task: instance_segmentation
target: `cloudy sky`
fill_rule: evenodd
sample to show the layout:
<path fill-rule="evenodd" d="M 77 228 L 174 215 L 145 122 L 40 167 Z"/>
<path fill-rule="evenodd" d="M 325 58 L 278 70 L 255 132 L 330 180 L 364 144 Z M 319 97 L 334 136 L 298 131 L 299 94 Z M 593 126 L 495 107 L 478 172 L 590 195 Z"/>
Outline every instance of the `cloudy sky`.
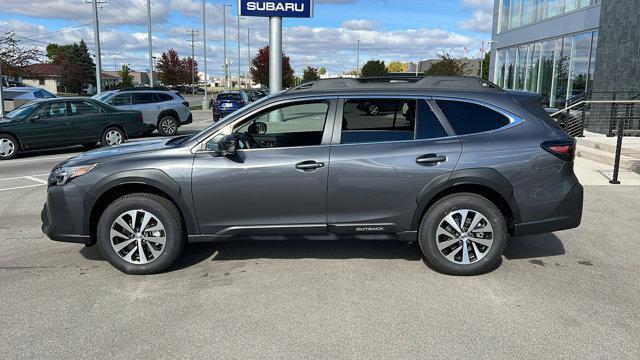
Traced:
<path fill-rule="evenodd" d="M 296 73 L 301 73 L 305 66 L 326 67 L 330 73 L 338 73 L 356 68 L 356 41 L 361 40 L 360 52 L 361 64 L 368 59 L 397 60 L 405 62 L 433 58 L 437 52 L 445 51 L 457 56 L 464 56 L 466 47 L 469 57 L 477 57 L 482 41 L 490 40 L 493 0 L 316 0 L 314 19 L 283 19 L 283 49 L 291 58 Z M 49 42 L 70 43 L 84 39 L 93 53 L 94 47 L 91 5 L 82 0 L 2 0 L 0 11 L 0 31 L 14 30 L 23 44 L 44 49 Z M 144 71 L 147 67 L 146 0 L 101 0 L 106 2 L 100 6 L 99 13 L 103 69 L 112 70 L 125 62 L 135 69 Z M 189 29 L 197 29 L 201 32 L 196 40 L 195 54 L 202 70 L 203 45 L 202 40 L 202 0 L 151 0 L 153 28 L 153 51 L 156 56 L 170 48 L 176 49 L 181 56 L 191 54 Z M 219 77 L 223 71 L 223 13 L 223 0 L 206 0 L 208 63 L 208 73 Z M 247 28 L 251 30 L 251 52 L 268 43 L 268 18 L 246 18 L 240 20 L 241 62 L 244 73 L 247 60 Z M 232 7 L 226 7 L 228 49 L 233 74 L 237 73 L 237 0 L 226 0 Z"/>

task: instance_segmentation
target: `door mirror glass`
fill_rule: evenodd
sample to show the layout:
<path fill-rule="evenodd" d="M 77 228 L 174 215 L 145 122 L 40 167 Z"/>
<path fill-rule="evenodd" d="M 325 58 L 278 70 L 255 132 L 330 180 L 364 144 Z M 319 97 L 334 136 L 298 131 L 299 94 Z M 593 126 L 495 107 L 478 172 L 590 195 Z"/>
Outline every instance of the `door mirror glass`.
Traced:
<path fill-rule="evenodd" d="M 227 156 L 235 154 L 238 143 L 237 137 L 233 134 L 227 135 L 221 139 L 218 143 L 218 153 L 223 156 Z"/>

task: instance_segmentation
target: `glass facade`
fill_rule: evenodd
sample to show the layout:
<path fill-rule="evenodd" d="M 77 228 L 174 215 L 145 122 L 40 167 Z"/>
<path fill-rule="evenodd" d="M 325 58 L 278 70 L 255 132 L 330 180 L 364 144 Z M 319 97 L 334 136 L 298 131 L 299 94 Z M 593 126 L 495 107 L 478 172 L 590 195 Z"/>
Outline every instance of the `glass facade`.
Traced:
<path fill-rule="evenodd" d="M 545 99 L 547 107 L 563 107 L 566 100 L 590 90 L 593 80 L 598 31 L 593 31 L 564 37 L 497 50 L 495 60 L 494 82 L 505 89 L 525 90 L 541 93 Z"/>
<path fill-rule="evenodd" d="M 601 0 L 501 0 L 500 3 L 498 34 L 512 29 L 566 13 L 578 10 L 582 8 L 597 4 Z"/>

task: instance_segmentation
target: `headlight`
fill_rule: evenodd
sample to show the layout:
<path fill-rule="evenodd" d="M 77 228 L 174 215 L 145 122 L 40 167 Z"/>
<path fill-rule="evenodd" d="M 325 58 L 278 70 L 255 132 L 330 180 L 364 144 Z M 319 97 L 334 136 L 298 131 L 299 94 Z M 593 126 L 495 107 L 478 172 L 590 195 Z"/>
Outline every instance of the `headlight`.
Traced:
<path fill-rule="evenodd" d="M 78 166 L 64 166 L 54 169 L 52 174 L 53 180 L 58 185 L 62 185 L 66 184 L 69 180 L 83 175 L 87 173 L 97 166 L 99 164 L 94 164 Z"/>

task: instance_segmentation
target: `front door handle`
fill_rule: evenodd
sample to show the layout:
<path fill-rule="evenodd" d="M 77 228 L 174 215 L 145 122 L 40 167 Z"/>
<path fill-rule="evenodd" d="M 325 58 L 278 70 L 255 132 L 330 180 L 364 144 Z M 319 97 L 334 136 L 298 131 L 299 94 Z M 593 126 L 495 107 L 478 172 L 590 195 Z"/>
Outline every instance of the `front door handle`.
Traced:
<path fill-rule="evenodd" d="M 416 158 L 416 163 L 420 164 L 431 165 L 435 165 L 442 162 L 446 162 L 447 161 L 447 157 L 443 155 L 430 154 L 426 154 Z"/>
<path fill-rule="evenodd" d="M 298 163 L 295 165 L 296 169 L 302 170 L 305 171 L 314 171 L 325 166 L 326 165 L 322 162 L 318 162 L 313 160 L 308 160 L 310 161 L 305 161 Z"/>

